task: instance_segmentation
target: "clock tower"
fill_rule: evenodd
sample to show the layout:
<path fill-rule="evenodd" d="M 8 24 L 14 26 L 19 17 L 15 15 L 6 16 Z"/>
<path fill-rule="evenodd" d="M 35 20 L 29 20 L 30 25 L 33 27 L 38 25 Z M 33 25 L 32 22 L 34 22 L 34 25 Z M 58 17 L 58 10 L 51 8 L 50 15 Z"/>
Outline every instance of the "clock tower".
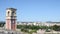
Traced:
<path fill-rule="evenodd" d="M 14 8 L 7 8 L 6 11 L 6 29 L 9 30 L 16 30 L 16 9 Z"/>

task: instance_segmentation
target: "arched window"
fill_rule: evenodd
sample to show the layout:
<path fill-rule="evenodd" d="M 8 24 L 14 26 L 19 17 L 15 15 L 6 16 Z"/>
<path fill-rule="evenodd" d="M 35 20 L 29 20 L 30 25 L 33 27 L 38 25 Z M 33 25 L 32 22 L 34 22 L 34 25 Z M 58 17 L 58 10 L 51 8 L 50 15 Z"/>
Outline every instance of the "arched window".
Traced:
<path fill-rule="evenodd" d="M 8 15 L 9 17 L 9 13 L 10 13 L 8 10 Z"/>
<path fill-rule="evenodd" d="M 14 16 L 14 10 L 12 13 L 12 16 Z"/>

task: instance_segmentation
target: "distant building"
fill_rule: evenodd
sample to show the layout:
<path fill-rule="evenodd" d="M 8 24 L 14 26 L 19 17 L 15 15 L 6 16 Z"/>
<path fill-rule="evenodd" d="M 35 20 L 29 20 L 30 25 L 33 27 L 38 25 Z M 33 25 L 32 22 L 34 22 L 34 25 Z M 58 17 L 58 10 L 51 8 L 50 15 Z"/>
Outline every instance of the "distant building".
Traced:
<path fill-rule="evenodd" d="M 52 26 L 56 25 L 60 26 L 60 22 L 18 22 L 17 25 L 30 25 L 41 26 Z"/>
<path fill-rule="evenodd" d="M 7 8 L 6 11 L 6 29 L 9 30 L 16 30 L 16 9 L 14 8 Z"/>

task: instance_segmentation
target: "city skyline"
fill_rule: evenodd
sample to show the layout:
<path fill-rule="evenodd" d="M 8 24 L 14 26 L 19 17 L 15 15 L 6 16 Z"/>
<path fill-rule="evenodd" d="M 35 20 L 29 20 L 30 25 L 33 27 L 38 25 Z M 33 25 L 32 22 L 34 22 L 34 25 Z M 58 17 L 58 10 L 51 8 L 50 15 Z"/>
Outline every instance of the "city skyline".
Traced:
<path fill-rule="evenodd" d="M 3 0 L 5 1 L 1 0 L 0 1 L 0 21 L 5 21 L 6 15 L 5 17 L 6 9 L 7 8 L 16 8 L 17 9 L 16 13 L 17 11 L 17 21 L 56 21 L 54 22 L 59 21 L 60 21 L 60 0 Z"/>

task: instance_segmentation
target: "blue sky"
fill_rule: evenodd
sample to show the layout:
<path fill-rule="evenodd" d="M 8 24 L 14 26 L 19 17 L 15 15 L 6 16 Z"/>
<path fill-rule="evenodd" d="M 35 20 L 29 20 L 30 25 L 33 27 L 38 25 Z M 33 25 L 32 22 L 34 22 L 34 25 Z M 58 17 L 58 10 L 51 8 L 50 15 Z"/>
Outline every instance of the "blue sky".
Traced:
<path fill-rule="evenodd" d="M 0 21 L 5 21 L 5 19 L 6 15 L 5 17 L 6 12 L 6 8 L 12 8 L 10 7 L 15 8 L 17 9 L 17 10 L 16 14 L 17 12 L 17 21 L 60 21 L 60 0 L 0 0 Z"/>

